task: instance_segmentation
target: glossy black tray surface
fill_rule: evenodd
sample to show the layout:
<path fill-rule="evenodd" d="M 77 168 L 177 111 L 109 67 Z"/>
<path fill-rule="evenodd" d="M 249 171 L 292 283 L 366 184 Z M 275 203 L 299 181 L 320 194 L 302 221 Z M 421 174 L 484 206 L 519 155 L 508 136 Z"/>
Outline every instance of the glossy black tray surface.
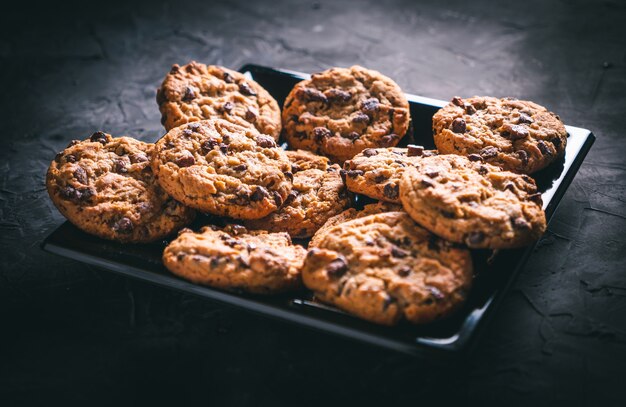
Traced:
<path fill-rule="evenodd" d="M 44 250 L 127 276 L 247 309 L 251 311 L 407 353 L 441 357 L 464 354 L 475 343 L 479 333 L 533 250 L 533 246 L 522 249 L 501 251 L 489 261 L 491 253 L 487 251 L 473 251 L 473 258 L 476 275 L 474 285 L 464 308 L 449 319 L 423 326 L 415 326 L 405 323 L 395 327 L 382 327 L 353 317 L 333 308 L 312 301 L 311 294 L 305 291 L 277 296 L 259 296 L 230 293 L 190 283 L 171 274 L 163 266 L 160 259 L 166 242 L 144 245 L 115 243 L 88 235 L 66 222 L 49 235 L 42 244 Z M 573 179 L 595 139 L 590 130 L 566 126 L 569 135 L 565 157 L 534 176 L 542 193 L 547 220 L 553 215 L 560 200 Z M 400 144 L 415 143 L 434 149 L 431 125 L 432 115 L 447 102 L 407 94 L 411 110 L 412 128 Z M 309 75 L 286 70 L 280 70 L 254 65 L 245 65 L 240 70 L 266 88 L 281 105 L 292 86 Z M 208 222 L 208 218 L 202 217 L 196 221 L 196 227 Z"/>

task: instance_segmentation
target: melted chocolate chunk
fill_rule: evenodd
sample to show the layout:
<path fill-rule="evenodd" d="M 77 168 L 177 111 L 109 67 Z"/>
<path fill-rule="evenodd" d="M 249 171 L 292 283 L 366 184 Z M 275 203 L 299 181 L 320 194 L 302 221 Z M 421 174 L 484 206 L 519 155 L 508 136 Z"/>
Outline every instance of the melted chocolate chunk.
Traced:
<path fill-rule="evenodd" d="M 369 148 L 364 150 L 363 151 L 363 155 L 367 157 L 370 157 L 378 154 L 378 153 L 375 149 Z"/>
<path fill-rule="evenodd" d="M 226 113 L 230 113 L 234 107 L 234 104 L 231 102 L 226 102 L 221 106 L 221 110 Z"/>
<path fill-rule="evenodd" d="M 73 163 L 77 161 L 76 157 L 72 154 L 69 154 L 63 157 L 67 163 Z M 60 152 L 59 154 L 61 154 Z"/>
<path fill-rule="evenodd" d="M 252 109 L 248 108 L 246 111 L 245 115 L 245 119 L 249 121 L 250 122 L 255 122 L 257 117 L 257 115 Z"/>
<path fill-rule="evenodd" d="M 354 116 L 352 118 L 352 122 L 355 123 L 369 123 L 370 119 L 370 117 L 363 113 L 359 112 Z"/>
<path fill-rule="evenodd" d="M 195 164 L 195 159 L 191 154 L 187 154 L 180 157 L 174 162 L 180 167 L 188 167 Z"/>
<path fill-rule="evenodd" d="M 367 115 L 369 116 L 373 115 L 376 111 L 378 111 L 380 103 L 378 99 L 376 98 L 371 98 L 364 101 L 361 106 L 361 110 Z"/>
<path fill-rule="evenodd" d="M 243 163 L 238 165 L 237 165 L 232 168 L 234 172 L 235 171 L 238 172 L 245 171 L 247 169 L 247 165 Z"/>
<path fill-rule="evenodd" d="M 531 226 L 529 222 L 528 222 L 524 219 L 520 217 L 512 219 L 511 220 L 511 221 L 514 227 L 518 229 L 529 230 L 531 229 Z"/>
<path fill-rule="evenodd" d="M 86 172 L 85 169 L 79 166 L 76 169 L 73 173 L 74 178 L 80 183 L 85 185 L 88 184 L 88 177 Z"/>
<path fill-rule="evenodd" d="M 451 99 L 451 103 L 459 107 L 464 107 L 465 103 L 462 98 L 458 97 L 454 97 Z"/>
<path fill-rule="evenodd" d="M 234 80 L 233 76 L 229 73 L 224 71 L 222 79 L 227 83 L 229 83 L 229 84 L 234 82 Z"/>
<path fill-rule="evenodd" d="M 324 127 L 315 127 L 313 130 L 313 134 L 317 142 L 321 142 L 323 139 L 331 136 L 331 131 L 328 129 Z"/>
<path fill-rule="evenodd" d="M 201 153 L 206 154 L 214 149 L 214 147 L 218 145 L 217 141 L 211 138 L 212 139 L 205 140 L 201 145 Z"/>
<path fill-rule="evenodd" d="M 399 185 L 395 184 L 389 183 L 384 186 L 383 191 L 384 196 L 390 199 L 397 199 L 399 195 Z"/>
<path fill-rule="evenodd" d="M 344 137 L 347 138 L 353 141 L 354 141 L 360 138 L 361 136 L 362 135 L 357 132 L 351 132 Z"/>
<path fill-rule="evenodd" d="M 408 266 L 402 266 L 397 272 L 400 277 L 407 277 L 411 272 L 411 268 Z"/>
<path fill-rule="evenodd" d="M 274 201 L 277 207 L 281 207 L 283 203 L 283 199 L 281 195 L 276 191 L 273 191 L 273 195 Z"/>
<path fill-rule="evenodd" d="M 261 135 L 256 138 L 256 142 L 260 147 L 265 148 L 271 148 L 276 147 L 276 143 L 273 138 L 267 136 Z"/>
<path fill-rule="evenodd" d="M 329 263 L 326 267 L 327 274 L 332 277 L 340 277 L 348 271 L 348 266 L 345 260 L 341 257 L 335 259 Z"/>
<path fill-rule="evenodd" d="M 112 229 L 117 232 L 125 234 L 130 233 L 133 231 L 133 225 L 132 221 L 128 218 L 127 217 L 123 217 L 113 224 Z"/>
<path fill-rule="evenodd" d="M 125 161 L 120 159 L 121 160 L 115 160 L 114 167 L 114 172 L 121 174 L 129 172 L 128 171 Z"/>
<path fill-rule="evenodd" d="M 381 138 L 381 145 L 385 147 L 388 147 L 396 144 L 396 142 L 399 138 L 399 136 L 395 134 L 388 134 L 390 135 L 386 135 Z"/>
<path fill-rule="evenodd" d="M 381 183 L 387 180 L 389 178 L 384 174 L 379 174 L 375 176 L 374 181 L 376 183 Z"/>
<path fill-rule="evenodd" d="M 93 133 L 89 140 L 92 142 L 99 142 L 104 145 L 105 144 L 107 143 L 107 138 L 105 133 L 101 131 L 99 131 L 94 133 Z"/>
<path fill-rule="evenodd" d="M 343 103 L 347 102 L 351 99 L 352 95 L 351 96 L 350 92 L 339 89 L 331 89 L 327 91 L 326 90 L 325 94 L 328 100 L 332 102 Z"/>
<path fill-rule="evenodd" d="M 196 96 L 196 94 L 193 88 L 188 86 L 185 89 L 184 96 L 183 94 L 182 100 L 186 102 L 192 101 Z"/>
<path fill-rule="evenodd" d="M 240 93 L 246 96 L 254 96 L 258 95 L 256 93 L 250 86 L 247 82 L 243 82 L 238 85 Z"/>
<path fill-rule="evenodd" d="M 518 119 L 518 124 L 530 124 L 534 122 L 534 121 L 528 114 L 521 112 Z"/>
<path fill-rule="evenodd" d="M 321 102 L 325 104 L 329 102 L 327 98 L 321 91 L 311 88 L 300 88 L 296 93 L 297 98 L 304 102 Z"/>
<path fill-rule="evenodd" d="M 268 194 L 267 190 L 263 187 L 262 186 L 258 186 L 251 195 L 250 198 L 251 201 L 254 202 L 260 201 L 265 198 Z"/>
<path fill-rule="evenodd" d="M 539 140 L 537 144 L 538 149 L 540 150 L 543 155 L 547 155 L 551 156 L 552 154 L 550 148 L 546 142 L 542 140 Z"/>
<path fill-rule="evenodd" d="M 456 118 L 452 123 L 451 127 L 453 132 L 456 133 L 464 133 L 466 130 L 466 123 L 464 119 L 460 118 Z"/>
<path fill-rule="evenodd" d="M 480 155 L 476 154 L 469 154 L 468 157 L 469 160 L 474 162 L 478 161 L 482 161 L 482 157 Z"/>
<path fill-rule="evenodd" d="M 424 152 L 424 147 L 419 145 L 409 144 L 407 147 L 407 154 L 409 157 L 418 156 L 422 156 Z"/>
<path fill-rule="evenodd" d="M 285 200 L 284 204 L 285 206 L 289 205 L 296 199 L 298 195 L 297 191 L 292 190 L 289 194 Z"/>
<path fill-rule="evenodd" d="M 492 146 L 488 146 L 488 147 L 483 148 L 480 152 L 481 157 L 488 159 L 491 158 L 496 157 L 498 153 L 498 149 L 497 148 Z"/>
<path fill-rule="evenodd" d="M 361 176 L 365 173 L 361 170 L 349 170 L 348 172 L 347 170 L 347 175 L 351 178 L 353 179 L 357 177 L 357 176 Z"/>
<path fill-rule="evenodd" d="M 511 140 L 516 140 L 525 138 L 529 136 L 529 132 L 527 128 L 521 125 L 513 125 L 507 124 L 503 126 L 504 130 L 500 133 L 502 136 Z"/>

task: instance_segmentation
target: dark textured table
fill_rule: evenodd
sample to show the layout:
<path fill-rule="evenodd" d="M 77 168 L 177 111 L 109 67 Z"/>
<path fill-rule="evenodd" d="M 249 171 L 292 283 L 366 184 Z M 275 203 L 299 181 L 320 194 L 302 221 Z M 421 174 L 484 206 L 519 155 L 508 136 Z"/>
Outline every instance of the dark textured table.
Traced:
<path fill-rule="evenodd" d="M 193 2 L 184 0 L 173 3 L 116 1 L 94 6 L 79 2 L 73 5 L 19 3 L 20 10 L 4 9 L 0 15 L 0 108 L 2 119 L 0 173 L 0 404 L 6 406 L 47 404 L 130 405 L 134 404 L 295 405 L 460 402 L 472 405 L 624 405 L 626 401 L 626 141 L 624 137 L 626 106 L 626 8 L 625 2 L 536 1 L 505 4 L 480 0 L 469 2 L 334 1 L 308 2 Z M 192 59 L 237 68 L 247 62 L 309 72 L 336 66 L 362 65 L 383 71 L 408 92 L 439 99 L 476 94 L 516 97 L 536 101 L 559 113 L 567 124 L 591 129 L 598 139 L 525 269 L 468 359 L 445 367 L 126 279 L 40 251 L 41 240 L 64 221 L 47 197 L 43 180 L 50 159 L 73 138 L 84 138 L 97 129 L 151 141 L 163 134 L 154 97 L 157 85 L 172 63 L 184 63 Z"/>

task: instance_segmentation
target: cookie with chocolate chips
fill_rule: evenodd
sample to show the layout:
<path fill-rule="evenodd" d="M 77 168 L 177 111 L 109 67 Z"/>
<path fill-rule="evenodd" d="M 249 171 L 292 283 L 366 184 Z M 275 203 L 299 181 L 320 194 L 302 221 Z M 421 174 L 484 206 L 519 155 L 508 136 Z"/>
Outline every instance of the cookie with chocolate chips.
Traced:
<path fill-rule="evenodd" d="M 410 145 L 406 148 L 389 148 L 367 149 L 345 162 L 343 173 L 348 190 L 379 200 L 394 203 L 399 203 L 399 189 L 400 179 L 405 168 L 411 165 L 421 158 L 437 154 L 435 150 L 424 150 L 422 146 Z"/>
<path fill-rule="evenodd" d="M 402 319 L 418 324 L 431 322 L 448 316 L 462 305 L 470 288 L 473 276 L 470 250 L 458 247 L 437 237 L 416 224 L 405 212 L 389 212 L 375 215 L 371 215 L 336 225 L 325 234 L 317 246 L 308 251 L 302 271 L 304 285 L 313 291 L 316 299 L 332 305 L 366 320 L 385 325 L 394 325 Z"/>
<path fill-rule="evenodd" d="M 282 114 L 284 134 L 291 148 L 305 149 L 329 157 L 333 160 L 341 163 L 367 148 L 390 147 L 395 146 L 409 129 L 409 105 L 405 96 L 395 82 L 380 73 L 357 66 L 349 68 L 334 68 L 312 75 L 310 79 L 302 81 L 295 86 L 286 98 Z"/>
<path fill-rule="evenodd" d="M 235 71 L 220 66 L 206 65 L 193 61 L 183 66 L 173 65 L 157 92 L 157 101 L 162 117 L 162 123 L 168 131 L 185 123 L 214 118 L 222 118 L 240 125 L 254 126 L 260 133 L 270 135 L 277 141 L 281 130 L 281 120 L 279 106 L 270 94 L 256 82 Z"/>
<path fill-rule="evenodd" d="M 292 164 L 292 171 L 295 175 L 296 172 L 312 169 L 316 169 L 326 171 L 329 166 L 329 160 L 327 157 L 321 156 L 305 150 L 287 150 L 286 154 Z"/>
<path fill-rule="evenodd" d="M 475 97 L 464 99 L 455 96 L 451 102 L 436 113 L 433 118 L 434 141 L 440 153 L 466 155 L 475 160 L 480 160 L 500 167 L 506 170 L 527 174 L 536 173 L 564 155 L 567 139 L 567 132 L 559 117 L 536 103 L 511 98 Z"/>
<path fill-rule="evenodd" d="M 379 202 L 366 205 L 361 209 L 350 208 L 328 219 L 317 231 L 310 240 L 308 247 L 311 248 L 317 246 L 321 240 L 323 235 L 334 226 L 339 224 L 370 215 L 388 212 L 402 211 L 402 205 L 384 202 Z"/>
<path fill-rule="evenodd" d="M 205 226 L 198 234 L 188 229 L 181 231 L 180 235 L 165 248 L 162 258 L 164 265 L 173 273 L 192 282 L 226 290 L 239 291 L 262 294 L 269 294 L 297 289 L 301 287 L 301 268 L 307 251 L 301 246 L 292 244 L 288 233 L 269 233 L 265 231 L 248 231 L 245 227 L 238 225 L 229 225 L 222 229 Z"/>
<path fill-rule="evenodd" d="M 312 169 L 296 172 L 294 176 L 292 190 L 281 208 L 261 219 L 247 221 L 245 225 L 253 229 L 261 229 L 274 232 L 284 231 L 290 234 L 292 238 L 309 238 L 331 217 L 336 215 L 350 205 L 350 198 L 339 173 L 340 169 L 338 165 L 332 165 L 326 170 Z"/>
<path fill-rule="evenodd" d="M 453 242 L 464 243 L 471 248 L 489 248 L 494 249 L 520 247 L 530 244 L 540 238 L 546 227 L 546 220 L 542 205 L 541 197 L 532 178 L 526 175 L 505 171 L 495 166 L 458 155 L 440 155 L 424 158 L 405 171 L 400 182 L 400 196 L 403 207 L 414 220 L 427 229 L 441 237 Z"/>
<path fill-rule="evenodd" d="M 257 219 L 265 216 L 281 207 L 287 198 L 292 187 L 291 165 L 284 151 L 276 145 L 272 137 L 260 133 L 252 127 L 243 127 L 222 119 L 212 119 L 204 121 L 188 123 L 171 130 L 157 142 L 152 167 L 162 187 L 177 200 L 201 211 L 217 215 L 241 219 Z"/>
<path fill-rule="evenodd" d="M 57 208 L 69 221 L 86 232 L 103 238 L 123 242 L 148 242 L 160 239 L 188 224 L 193 220 L 195 212 L 171 198 L 157 183 L 150 166 L 150 158 L 153 153 L 154 145 L 135 140 L 127 137 L 114 138 L 110 135 L 102 132 L 97 132 L 84 141 L 73 140 L 69 146 L 57 155 L 47 171 L 46 184 L 49 195 Z"/>

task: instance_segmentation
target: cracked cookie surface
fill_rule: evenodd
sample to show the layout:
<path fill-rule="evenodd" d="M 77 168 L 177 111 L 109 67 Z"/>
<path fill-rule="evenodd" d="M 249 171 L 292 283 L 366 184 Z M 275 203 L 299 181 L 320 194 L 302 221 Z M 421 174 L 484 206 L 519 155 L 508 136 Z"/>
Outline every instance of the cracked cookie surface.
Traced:
<path fill-rule="evenodd" d="M 83 141 L 75 140 L 52 161 L 46 175 L 46 186 L 53 203 L 66 218 L 75 225 L 86 232 L 103 238 L 123 242 L 150 242 L 164 237 L 186 225 L 193 220 L 196 212 L 171 198 L 157 183 L 150 166 L 150 158 L 153 153 L 154 145 L 125 137 L 114 138 L 110 135 L 102 132 L 96 132 L 90 138 Z"/>
<path fill-rule="evenodd" d="M 285 138 L 291 147 L 304 149 L 329 157 L 334 161 L 341 163 L 367 148 L 388 147 L 395 146 L 409 129 L 409 105 L 405 96 L 397 84 L 387 77 L 375 71 L 358 66 L 348 68 L 334 68 L 312 75 L 310 79 L 298 83 L 287 96 L 282 113 L 282 119 Z"/>
<path fill-rule="evenodd" d="M 472 281 L 472 265 L 469 250 L 457 247 L 437 237 L 418 225 L 404 212 L 388 212 L 383 214 L 370 215 L 334 226 L 324 236 L 317 247 L 310 249 L 306 257 L 302 272 L 304 284 L 315 293 L 316 298 L 369 321 L 392 326 L 403 319 L 413 323 L 428 323 L 444 317 L 456 310 L 464 302 Z"/>
<path fill-rule="evenodd" d="M 567 139 L 567 132 L 559 117 L 536 103 L 509 98 L 477 97 L 462 99 L 456 96 L 451 102 L 436 113 L 433 118 L 433 129 L 435 145 L 441 154 L 453 154 L 470 155 L 507 170 L 528 174 L 541 170 L 564 155 Z"/>
<path fill-rule="evenodd" d="M 336 164 L 326 170 L 312 169 L 296 172 L 293 181 L 293 187 L 282 207 L 276 211 L 261 219 L 246 221 L 244 225 L 254 229 L 262 229 L 275 232 L 284 231 L 294 238 L 306 238 L 311 236 L 331 217 L 336 215 L 350 205 L 350 198 L 339 173 L 340 169 Z"/>
<path fill-rule="evenodd" d="M 541 195 L 537 191 L 534 180 L 527 175 L 513 173 L 480 161 L 471 161 L 466 156 L 452 155 L 440 155 L 424 158 L 406 170 L 401 178 L 400 195 L 402 204 L 407 213 L 418 223 L 439 236 L 453 242 L 464 243 L 471 248 L 510 248 L 528 245 L 541 237 L 547 225 L 542 205 Z"/>
<path fill-rule="evenodd" d="M 152 167 L 162 187 L 177 200 L 199 210 L 217 215 L 243 219 L 258 219 L 278 209 L 286 199 L 292 187 L 291 180 L 291 165 L 284 151 L 278 147 L 270 136 L 261 134 L 253 128 L 240 126 L 222 119 L 212 119 L 204 121 L 189 123 L 171 130 L 157 142 Z"/>
<path fill-rule="evenodd" d="M 265 231 L 248 231 L 245 227 L 238 225 L 229 225 L 222 229 L 206 226 L 197 234 L 189 229 L 181 231 L 180 235 L 165 248 L 162 258 L 164 264 L 173 273 L 192 282 L 227 290 L 244 291 L 253 293 L 268 294 L 298 289 L 302 286 L 300 273 L 306 250 L 301 246 L 292 244 L 288 233 L 269 233 Z"/>
<path fill-rule="evenodd" d="M 425 150 L 420 146 L 411 145 L 407 148 L 389 148 L 367 149 L 345 162 L 343 173 L 348 190 L 379 200 L 394 203 L 400 203 L 399 192 L 400 179 L 405 168 L 411 165 L 422 157 L 431 156 L 438 153 L 434 150 Z"/>
<path fill-rule="evenodd" d="M 268 92 L 257 83 L 238 72 L 220 66 L 206 65 L 193 61 L 183 66 L 173 65 L 157 92 L 157 101 L 162 117 L 162 123 L 168 131 L 185 123 L 214 118 L 222 118 L 240 125 L 253 126 L 261 133 L 271 135 L 277 142 L 281 129 L 281 121 L 279 105 Z"/>

